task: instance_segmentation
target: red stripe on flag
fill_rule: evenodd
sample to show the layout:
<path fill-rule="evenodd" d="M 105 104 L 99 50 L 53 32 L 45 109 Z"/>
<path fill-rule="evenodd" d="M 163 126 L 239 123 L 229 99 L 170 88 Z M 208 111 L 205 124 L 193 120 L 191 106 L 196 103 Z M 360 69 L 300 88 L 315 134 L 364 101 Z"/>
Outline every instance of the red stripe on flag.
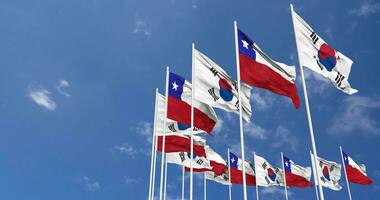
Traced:
<path fill-rule="evenodd" d="M 312 186 L 312 183 L 305 178 L 301 176 L 287 172 L 285 172 L 286 180 L 286 185 L 289 187 L 302 187 L 300 188 Z"/>
<path fill-rule="evenodd" d="M 190 152 L 190 148 L 191 142 L 189 138 L 177 136 L 169 135 L 171 136 L 165 136 L 165 153 L 180 152 Z M 204 146 L 194 144 L 194 154 L 201 157 L 206 157 L 205 149 Z M 162 150 L 163 136 L 158 136 L 157 145 L 157 150 L 161 152 L 162 152 Z"/>
<path fill-rule="evenodd" d="M 168 118 L 179 122 L 186 125 L 191 125 L 191 106 L 185 102 L 171 96 L 169 96 L 168 99 Z M 207 114 L 204 113 L 197 108 L 194 108 L 194 126 L 209 133 L 211 133 L 212 130 L 216 123 L 213 119 L 209 118 Z"/>
<path fill-rule="evenodd" d="M 368 185 L 372 184 L 372 180 L 368 177 L 363 174 L 357 169 L 350 166 L 345 166 L 346 171 L 349 183 L 350 182 L 355 183 L 363 185 Z"/>
<path fill-rule="evenodd" d="M 231 167 L 230 171 L 231 179 L 231 183 L 234 184 L 243 184 L 242 175 L 242 171 L 239 170 L 235 168 Z M 246 184 L 250 186 L 255 186 L 256 184 L 255 176 L 251 175 L 246 173 Z"/>
<path fill-rule="evenodd" d="M 266 89 L 272 92 L 280 95 L 287 96 L 291 98 L 293 103 L 296 108 L 299 108 L 300 104 L 300 101 L 298 96 L 297 89 L 296 85 L 287 80 L 268 66 L 258 62 L 254 60 L 243 54 L 239 54 L 240 64 L 240 72 L 241 80 L 253 86 Z"/>

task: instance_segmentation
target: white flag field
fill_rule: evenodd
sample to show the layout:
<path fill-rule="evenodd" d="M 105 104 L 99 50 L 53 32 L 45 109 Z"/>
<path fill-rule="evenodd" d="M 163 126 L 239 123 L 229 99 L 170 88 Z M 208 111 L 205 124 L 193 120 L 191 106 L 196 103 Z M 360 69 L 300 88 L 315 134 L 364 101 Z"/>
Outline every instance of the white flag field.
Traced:
<path fill-rule="evenodd" d="M 331 189 L 337 191 L 341 190 L 343 188 L 339 185 L 339 181 L 341 177 L 341 165 L 335 162 L 326 160 L 319 157 L 317 157 L 317 161 L 316 168 L 317 175 L 316 175 L 319 180 L 319 183 L 324 187 L 330 188 Z M 313 154 L 311 154 L 311 159 L 314 167 L 314 163 Z"/>
<path fill-rule="evenodd" d="M 348 94 L 353 94 L 357 92 L 357 90 L 352 88 L 349 83 L 348 80 L 353 62 L 352 60 L 344 55 L 340 52 L 333 49 L 300 17 L 295 11 L 292 12 L 294 28 L 299 56 L 300 64 L 329 79 L 335 86 L 335 87 Z"/>
<path fill-rule="evenodd" d="M 231 112 L 239 113 L 239 108 L 238 91 L 237 82 L 233 79 L 219 66 L 209 58 L 194 48 L 194 62 L 195 74 L 194 83 L 193 83 L 196 88 L 195 93 L 195 99 L 205 103 L 211 106 L 226 110 L 226 111 Z M 242 111 L 243 117 L 246 121 L 250 120 L 252 112 L 250 102 L 251 87 L 241 82 L 241 91 Z"/>
<path fill-rule="evenodd" d="M 283 170 L 277 167 L 274 167 L 262 157 L 255 155 L 254 158 L 256 174 L 256 183 L 258 186 L 262 186 L 266 187 L 271 186 L 283 186 L 284 184 L 284 174 Z"/>
<path fill-rule="evenodd" d="M 190 152 L 176 152 L 174 153 L 166 153 L 167 162 L 170 163 L 177 164 L 186 167 L 190 168 L 191 156 Z M 195 169 L 211 169 L 210 163 L 208 159 L 204 157 L 201 157 L 194 155 L 192 166 Z"/>
<path fill-rule="evenodd" d="M 156 126 L 155 134 L 159 136 L 162 136 L 164 132 L 164 128 L 165 110 L 165 98 L 162 94 L 158 93 L 157 97 L 158 97 L 156 108 L 157 109 Z M 165 134 L 168 135 L 178 134 L 181 135 L 181 134 L 186 135 L 190 135 L 191 126 L 187 126 L 175 121 L 168 118 L 166 118 L 166 125 Z M 194 128 L 193 134 L 197 134 L 205 132 L 195 127 Z"/>

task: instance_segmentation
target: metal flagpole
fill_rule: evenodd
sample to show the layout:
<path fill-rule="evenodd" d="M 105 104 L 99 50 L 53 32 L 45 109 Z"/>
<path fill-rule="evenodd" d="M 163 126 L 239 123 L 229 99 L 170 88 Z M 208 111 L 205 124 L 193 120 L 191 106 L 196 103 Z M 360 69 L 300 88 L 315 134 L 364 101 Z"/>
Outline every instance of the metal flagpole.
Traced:
<path fill-rule="evenodd" d="M 204 172 L 204 200 L 207 200 L 207 184 L 206 186 L 207 182 L 206 177 L 206 172 Z"/>
<path fill-rule="evenodd" d="M 306 86 L 303 69 L 303 66 L 301 62 L 300 57 L 299 48 L 296 35 L 294 19 L 293 12 L 294 12 L 292 3 L 290 6 L 292 14 L 291 13 L 293 25 L 295 38 L 297 49 L 299 64 L 300 69 L 304 95 L 305 102 L 307 114 L 309 128 L 311 141 L 314 159 L 314 165 L 316 165 L 317 157 L 317 153 L 314 135 L 313 129 L 311 116 L 308 99 L 307 91 Z M 324 200 L 323 192 L 321 184 L 319 184 L 319 179 L 317 179 L 319 191 L 319 195 L 321 199 L 322 200 Z M 317 177 L 319 177 L 318 172 L 317 170 Z"/>
<path fill-rule="evenodd" d="M 156 126 L 157 110 L 158 92 L 158 88 L 156 88 L 155 95 L 155 105 L 154 118 L 154 122 L 152 134 L 152 142 L 151 159 L 150 176 L 149 191 L 149 195 L 148 199 L 152 200 L 152 192 L 154 185 L 152 181 L 153 181 L 153 176 L 155 175 L 153 172 L 153 167 L 155 160 L 155 155 L 154 157 L 155 149 L 155 142 L 156 132 L 155 134 Z"/>
<path fill-rule="evenodd" d="M 156 170 L 157 154 L 157 137 L 155 134 L 154 139 L 155 146 L 154 148 L 153 169 L 152 185 L 152 187 L 151 200 L 155 199 L 154 198 L 155 190 L 155 184 Z"/>
<path fill-rule="evenodd" d="M 184 181 L 185 177 L 185 166 L 183 166 L 182 169 L 182 200 L 184 200 L 184 192 L 185 188 L 184 190 L 185 179 Z"/>
<path fill-rule="evenodd" d="M 316 170 L 314 163 L 313 158 L 311 151 L 309 151 L 310 155 L 310 158 L 312 163 L 312 167 L 314 182 L 315 189 L 316 195 L 316 199 L 319 200 L 318 190 L 317 186 L 318 188 L 317 184 L 318 185 L 317 183 Z"/>
<path fill-rule="evenodd" d="M 286 200 L 288 200 L 288 194 L 287 190 L 286 175 L 285 171 L 284 160 L 283 153 L 281 152 L 282 167 L 283 171 L 284 178 L 284 182 L 285 194 Z"/>
<path fill-rule="evenodd" d="M 255 171 L 255 175 L 256 189 L 256 200 L 259 200 L 259 193 L 258 188 L 259 190 L 257 180 L 256 168 Z M 254 151 L 254 162 L 256 162 L 256 155 Z M 255 166 L 255 163 L 254 164 Z"/>
<path fill-rule="evenodd" d="M 238 22 L 234 21 L 235 45 L 235 51 L 236 61 L 237 75 L 238 89 L 239 109 L 239 117 L 240 131 L 240 135 L 241 151 L 243 163 L 245 162 L 244 140 L 242 112 L 241 98 L 241 94 L 240 71 L 240 65 L 238 49 L 238 38 L 237 27 L 237 23 Z M 246 183 L 245 168 L 244 163 L 242 168 L 243 186 L 243 190 L 244 200 L 247 200 L 247 192 Z"/>
<path fill-rule="evenodd" d="M 231 183 L 231 179 L 230 166 L 230 150 L 228 147 L 228 171 L 229 183 L 228 188 L 229 186 L 229 200 L 232 200 L 232 191 L 230 190 L 232 190 L 231 186 L 232 187 Z"/>
<path fill-rule="evenodd" d="M 190 200 L 193 200 L 193 156 L 194 152 L 193 145 L 193 139 L 194 121 L 194 94 L 195 88 L 193 83 L 194 83 L 195 72 L 194 63 L 194 55 L 195 45 L 196 44 L 192 43 L 192 86 L 191 105 L 191 132 L 190 130 L 191 140 L 191 150 L 190 168 Z"/>
<path fill-rule="evenodd" d="M 166 129 L 166 123 L 167 113 L 168 101 L 168 97 L 169 73 L 169 66 L 168 65 L 166 71 L 166 75 L 165 94 L 165 103 L 164 120 L 163 137 L 162 148 L 161 161 L 161 165 L 160 184 L 160 189 L 159 200 L 162 200 L 163 188 L 164 169 L 165 155 L 165 141 L 166 133 L 165 135 Z"/>
<path fill-rule="evenodd" d="M 164 175 L 165 173 L 164 180 L 164 186 L 163 199 L 166 200 L 166 196 L 167 182 L 167 171 L 168 165 L 166 157 L 166 152 L 165 154 L 165 170 Z"/>
<path fill-rule="evenodd" d="M 348 179 L 346 170 L 345 166 L 345 162 L 344 161 L 342 148 L 340 145 L 340 150 L 342 162 L 344 170 L 344 172 L 346 179 L 347 188 L 349 196 L 349 199 L 352 200 L 351 192 L 350 189 Z"/>

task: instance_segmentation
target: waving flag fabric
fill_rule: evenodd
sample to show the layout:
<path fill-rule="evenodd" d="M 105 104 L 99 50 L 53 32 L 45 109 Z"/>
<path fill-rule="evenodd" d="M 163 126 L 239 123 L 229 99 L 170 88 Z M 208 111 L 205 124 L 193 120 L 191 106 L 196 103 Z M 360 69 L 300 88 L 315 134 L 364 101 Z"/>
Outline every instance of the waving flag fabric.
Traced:
<path fill-rule="evenodd" d="M 230 185 L 229 180 L 227 168 L 223 174 L 216 174 L 215 172 L 211 171 L 209 171 L 205 172 L 206 176 L 206 179 L 211 180 L 224 185 Z"/>
<path fill-rule="evenodd" d="M 270 164 L 262 157 L 255 155 L 254 157 L 256 173 L 256 177 L 257 185 L 266 187 L 271 186 L 280 186 L 284 185 L 284 176 L 283 172 L 280 168 L 276 167 L 274 167 Z"/>
<path fill-rule="evenodd" d="M 199 51 L 195 49 L 194 52 L 194 60 L 195 76 L 193 85 L 195 86 L 195 98 L 200 101 L 205 103 L 211 106 L 223 109 L 230 112 L 234 112 L 239 114 L 239 106 L 238 91 L 237 82 L 230 77 L 224 70 L 209 58 L 203 54 Z M 250 102 L 251 87 L 245 84 L 241 84 L 241 92 L 242 110 L 243 118 L 247 121 L 249 121 L 252 113 L 251 109 Z"/>
<path fill-rule="evenodd" d="M 317 177 L 319 179 L 319 183 L 323 186 L 331 189 L 337 191 L 341 190 L 343 188 L 339 185 L 339 181 L 341 177 L 341 165 L 335 162 L 326 160 L 321 158 L 317 157 L 317 161 L 316 170 L 318 172 Z M 311 159 L 314 164 L 313 154 L 311 154 Z"/>
<path fill-rule="evenodd" d="M 367 176 L 366 169 L 365 165 L 361 164 L 358 164 L 350 157 L 344 152 L 342 152 L 343 154 L 344 163 L 348 181 L 354 183 L 355 183 L 363 185 L 368 185 L 372 184 L 372 180 Z"/>
<path fill-rule="evenodd" d="M 191 141 L 190 136 L 184 135 L 174 134 L 176 135 L 165 135 L 165 153 L 180 152 L 190 152 L 191 150 Z M 206 157 L 205 147 L 204 144 L 204 140 L 199 137 L 195 136 L 194 137 L 193 147 L 194 153 L 195 155 L 203 157 Z M 157 150 L 161 152 L 162 152 L 162 150 L 163 136 L 158 136 L 157 139 Z"/>
<path fill-rule="evenodd" d="M 168 100 L 168 118 L 189 126 L 191 125 L 191 84 L 182 77 L 173 73 L 169 73 L 169 80 L 168 89 L 169 93 Z M 194 126 L 209 133 L 211 132 L 216 123 L 217 119 L 215 112 L 212 107 L 198 101 L 194 101 Z"/>
<path fill-rule="evenodd" d="M 291 160 L 283 155 L 284 164 L 285 176 L 286 186 L 291 187 L 307 187 L 313 185 L 310 181 L 311 175 L 311 168 L 309 167 L 302 167 L 296 164 Z"/>
<path fill-rule="evenodd" d="M 241 80 L 255 87 L 266 89 L 276 94 L 287 96 L 291 99 L 295 107 L 299 109 L 300 103 L 297 91 L 297 88 L 295 84 L 296 74 L 295 67 L 274 61 L 261 50 L 256 43 L 255 43 L 245 34 L 240 30 L 238 30 L 238 44 L 239 52 L 240 68 L 240 72 Z"/>
<path fill-rule="evenodd" d="M 162 94 L 158 94 L 158 99 L 156 107 L 157 107 L 156 129 L 156 132 L 155 130 L 156 135 L 162 136 L 164 131 L 164 126 L 165 112 L 165 98 Z M 166 127 L 165 132 L 166 134 L 170 134 L 177 133 L 181 135 L 183 134 L 188 135 L 190 135 L 190 129 L 191 127 L 167 118 L 166 121 Z M 194 128 L 193 134 L 203 133 L 204 131 L 201 130 L 195 127 Z"/>
<path fill-rule="evenodd" d="M 335 87 L 344 92 L 351 95 L 357 92 L 357 90 L 352 88 L 351 87 L 348 81 L 353 61 L 338 51 L 335 50 L 328 44 L 305 22 L 296 12 L 292 11 L 294 29 L 298 46 L 299 58 L 302 65 L 327 78 L 335 85 Z"/>
<path fill-rule="evenodd" d="M 193 159 L 191 159 L 191 155 L 190 152 L 177 152 L 173 153 L 166 153 L 167 162 L 179 165 L 186 167 L 190 167 L 190 164 L 191 160 L 193 160 L 193 161 L 192 165 L 193 169 L 202 169 L 207 170 L 205 169 L 211 170 L 211 166 L 209 160 L 205 157 L 200 157 L 195 155 L 194 154 Z"/>
<path fill-rule="evenodd" d="M 208 161 L 210 166 L 208 167 L 193 169 L 193 171 L 198 172 L 203 172 L 210 171 L 217 175 L 221 175 L 225 173 L 226 171 L 226 162 L 221 156 L 208 146 L 205 146 L 206 158 Z M 190 170 L 188 165 L 185 169 L 186 172 L 189 172 Z"/>
<path fill-rule="evenodd" d="M 234 184 L 243 184 L 243 178 L 242 173 L 243 175 L 242 169 L 243 171 L 243 164 L 245 168 L 246 182 L 247 185 L 254 186 L 256 185 L 255 174 L 255 169 L 253 165 L 254 164 L 248 163 L 250 162 L 244 161 L 244 162 L 234 154 L 230 152 L 230 167 L 231 183 Z"/>

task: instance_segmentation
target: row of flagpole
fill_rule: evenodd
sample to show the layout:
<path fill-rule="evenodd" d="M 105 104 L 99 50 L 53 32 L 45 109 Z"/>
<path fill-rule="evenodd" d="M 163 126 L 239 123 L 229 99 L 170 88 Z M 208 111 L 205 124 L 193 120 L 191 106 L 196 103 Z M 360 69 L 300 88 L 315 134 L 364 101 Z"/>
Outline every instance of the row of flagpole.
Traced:
<path fill-rule="evenodd" d="M 306 83 L 303 68 L 303 64 L 300 58 L 299 45 L 297 41 L 297 33 L 295 30 L 294 13 L 293 6 L 291 3 L 290 7 L 292 14 L 292 19 L 299 63 L 299 69 L 300 67 L 302 85 L 304 96 L 306 112 L 312 149 L 311 159 L 313 160 L 312 165 L 316 190 L 317 199 L 324 200 L 323 190 L 319 178 L 318 170 L 316 170 L 317 160 L 318 155 L 316 145 L 310 108 L 309 103 Z M 166 200 L 167 165 L 165 149 L 166 117 L 165 117 L 163 126 L 164 125 L 161 160 L 159 200 Z M 149 199 L 153 199 L 154 197 L 155 174 L 156 170 L 157 144 L 155 132 L 153 133 L 152 144 L 152 150 L 149 185 Z M 237 22 L 234 21 L 235 52 L 237 76 L 238 92 L 238 101 L 241 102 L 241 91 L 240 66 L 238 40 L 238 29 Z M 244 138 L 242 104 L 239 102 L 239 120 L 240 140 L 240 144 L 242 160 L 245 161 Z M 191 142 L 190 147 L 190 157 L 193 158 L 194 154 L 193 142 L 194 118 L 194 101 L 195 87 L 192 87 L 191 104 L 191 123 L 190 138 Z M 168 103 L 169 71 L 169 67 L 167 67 L 166 72 L 165 95 L 165 116 L 167 116 Z M 190 177 L 189 192 L 190 200 L 193 200 L 193 159 L 190 159 Z M 243 199 L 247 200 L 246 172 L 245 167 L 242 168 L 243 190 Z M 192 47 L 192 83 L 194 83 L 195 72 L 194 65 L 194 55 L 195 45 L 193 42 Z M 185 169 L 183 166 L 182 171 L 182 199 L 184 199 L 185 185 L 184 187 L 185 179 Z M 350 200 L 352 199 L 346 172 L 345 173 L 348 191 Z M 154 122 L 153 130 L 156 130 L 157 109 L 155 109 Z M 206 174 L 204 174 L 204 199 L 206 199 Z M 231 184 L 229 186 L 229 199 L 231 200 L 232 197 Z M 287 200 L 288 198 L 286 180 L 285 181 L 285 194 Z M 256 184 L 256 198 L 259 199 L 258 191 L 258 187 Z M 344 163 L 342 149 L 340 148 L 342 160 Z M 156 88 L 156 105 L 157 103 L 157 94 L 158 92 Z M 229 150 L 228 148 L 228 159 L 230 159 Z M 282 163 L 284 164 L 283 156 L 282 158 Z M 228 165 L 230 165 L 230 161 L 228 161 Z"/>

